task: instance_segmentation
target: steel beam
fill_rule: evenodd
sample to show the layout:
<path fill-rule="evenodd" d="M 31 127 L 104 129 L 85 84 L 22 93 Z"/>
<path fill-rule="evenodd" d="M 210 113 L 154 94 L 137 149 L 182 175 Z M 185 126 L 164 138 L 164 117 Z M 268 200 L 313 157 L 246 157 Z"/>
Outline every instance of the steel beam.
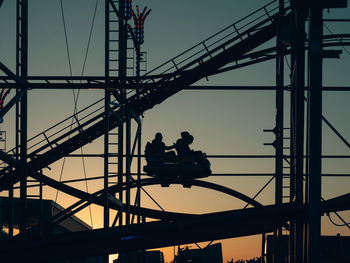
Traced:
<path fill-rule="evenodd" d="M 120 118 L 124 119 L 126 112 L 125 105 L 127 97 L 125 88 L 126 86 L 126 61 L 127 35 L 126 37 L 127 30 L 126 28 L 127 24 L 124 17 L 125 12 L 121 11 L 119 14 L 119 28 L 118 57 L 118 68 L 119 86 L 118 86 L 121 97 L 119 114 Z M 119 122 L 118 129 L 118 185 L 123 185 L 124 163 L 124 157 L 123 159 L 124 151 L 124 122 Z M 125 8 L 125 1 L 119 1 L 119 10 L 124 10 Z M 123 225 L 123 215 L 121 212 L 118 223 L 120 226 Z M 119 198 L 123 203 L 123 193 L 121 190 L 119 193 Z"/>
<path fill-rule="evenodd" d="M 309 160 L 309 187 L 308 191 L 309 195 L 308 200 L 309 201 L 307 222 L 306 229 L 307 263 L 317 263 L 320 261 L 321 239 L 321 218 L 320 214 L 321 208 L 321 175 L 322 171 L 321 166 L 322 146 L 322 61 L 322 44 L 323 28 L 322 15 L 323 9 L 311 7 L 309 15 L 310 19 L 309 24 L 309 43 L 308 58 L 309 76 L 308 80 L 310 89 L 308 93 L 309 131 L 309 144 L 308 146 L 310 155 Z"/>
<path fill-rule="evenodd" d="M 276 130 L 275 137 L 275 171 L 276 175 L 275 190 L 275 204 L 282 204 L 282 189 L 283 185 L 282 181 L 283 175 L 283 137 L 284 126 L 283 124 L 284 106 L 284 56 L 283 51 L 284 47 L 279 35 L 277 33 L 277 40 L 276 47 L 277 51 L 276 64 L 276 82 L 275 105 L 276 109 L 275 114 L 275 125 Z M 284 4 L 284 0 L 280 0 L 279 4 L 279 8 L 281 13 L 281 17 L 283 16 Z M 278 31 L 279 33 L 284 29 L 280 27 Z"/>
<path fill-rule="evenodd" d="M 259 208 L 252 208 L 240 210 L 206 214 L 199 217 L 184 219 L 180 221 L 175 220 L 171 222 L 152 222 L 136 225 L 126 226 L 115 228 L 87 231 L 62 235 L 51 236 L 47 238 L 33 240 L 29 242 L 25 241 L 1 243 L 0 250 L 2 257 L 5 261 L 9 258 L 11 262 L 23 262 L 24 259 L 33 259 L 43 261 L 63 260 L 78 256 L 83 254 L 87 256 L 110 254 L 129 250 L 146 249 L 205 241 L 258 234 L 264 232 L 270 232 L 275 228 L 302 211 L 291 204 L 286 204 L 279 206 L 271 206 Z M 20 249 L 21 253 L 14 253 Z M 62 248 L 57 251 L 57 247 Z"/>
<path fill-rule="evenodd" d="M 291 124 L 291 187 L 290 191 L 291 193 L 290 200 L 300 207 L 303 203 L 303 186 L 304 164 L 303 155 L 304 157 L 304 94 L 305 78 L 304 74 L 305 68 L 305 26 L 306 12 L 305 5 L 298 0 L 291 1 L 292 15 L 292 66 L 291 71 L 292 80 L 291 105 L 292 109 Z M 303 261 L 303 227 L 304 219 L 301 215 L 291 222 L 290 235 L 290 255 L 289 259 L 291 263 L 299 263 Z"/>
<path fill-rule="evenodd" d="M 111 84 L 99 83 L 82 84 L 76 83 L 28 83 L 29 89 L 49 89 L 59 90 L 76 89 L 105 89 Z M 232 86 L 206 85 L 192 85 L 187 87 L 183 87 L 182 90 L 205 90 L 224 91 L 245 90 L 268 91 L 272 91 L 276 90 L 276 86 L 245 86 L 247 85 L 242 86 L 236 85 Z M 127 84 L 125 88 L 127 90 L 133 90 L 142 88 L 142 90 L 150 90 L 154 89 L 154 84 L 143 84 L 141 86 L 134 84 Z M 322 91 L 350 91 L 350 86 L 324 86 Z M 15 89 L 19 86 L 14 83 L 0 83 L 0 88 L 6 88 Z M 290 91 L 291 87 L 287 85 L 283 87 L 283 91 Z M 116 99 L 119 100 L 120 98 L 119 94 L 117 94 Z M 305 90 L 309 90 L 309 87 L 305 85 Z M 110 91 L 115 94 L 114 90 Z"/>
<path fill-rule="evenodd" d="M 126 155 L 125 162 L 126 166 L 125 170 L 126 170 L 125 176 L 126 182 L 126 189 L 125 193 L 126 201 L 126 206 L 125 217 L 126 225 L 130 225 L 130 212 L 129 210 L 131 202 L 130 195 L 131 172 L 131 124 L 130 113 L 127 113 L 126 130 L 125 129 L 126 133 L 125 139 L 126 141 L 125 145 L 126 151 Z"/>
<path fill-rule="evenodd" d="M 284 126 L 283 122 L 284 118 L 284 55 L 284 46 L 282 42 L 280 37 L 280 33 L 283 29 L 283 22 L 279 26 L 276 41 L 276 81 L 275 104 L 276 109 L 275 112 L 275 140 L 274 144 L 275 150 L 275 205 L 282 204 L 283 192 L 283 163 L 284 159 L 283 154 L 284 145 L 283 141 L 284 135 Z M 273 258 L 275 263 L 282 263 L 281 252 L 276 248 L 274 248 L 273 253 L 274 254 Z M 278 239 L 282 234 L 282 225 L 274 231 L 274 237 Z M 284 0 L 280 0 L 279 5 L 280 17 L 283 17 L 284 7 Z"/>
<path fill-rule="evenodd" d="M 105 70 L 106 84 L 104 98 L 104 122 L 105 120 L 104 129 L 104 205 L 103 216 L 104 228 L 108 228 L 110 223 L 109 222 L 109 201 L 108 197 L 109 177 L 109 167 L 108 163 L 109 157 L 109 130 L 110 122 L 109 124 L 110 106 L 110 92 L 108 89 L 109 83 L 110 85 L 109 78 L 109 48 L 110 50 L 109 43 L 109 21 L 110 17 L 109 8 L 109 0 L 105 0 Z"/>
<path fill-rule="evenodd" d="M 22 233 L 26 231 L 27 209 L 27 179 L 28 173 L 26 165 L 27 163 L 27 99 L 27 87 L 23 86 L 17 89 L 16 97 L 21 93 L 23 93 L 20 99 L 16 105 L 16 151 L 17 157 L 21 162 L 23 166 L 20 170 L 21 176 L 20 187 L 21 209 L 21 213 L 20 232 Z M 16 74 L 24 83 L 27 81 L 28 71 L 28 0 L 17 0 L 17 12 L 16 19 L 17 17 L 16 57 Z"/>

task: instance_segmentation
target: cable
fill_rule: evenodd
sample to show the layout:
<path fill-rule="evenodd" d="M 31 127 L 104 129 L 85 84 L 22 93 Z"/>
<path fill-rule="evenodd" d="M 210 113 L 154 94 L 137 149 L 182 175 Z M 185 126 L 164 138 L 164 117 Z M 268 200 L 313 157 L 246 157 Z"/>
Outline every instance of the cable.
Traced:
<path fill-rule="evenodd" d="M 63 25 L 64 32 L 65 38 L 66 49 L 68 60 L 68 64 L 71 77 L 72 75 L 72 70 L 70 54 L 69 49 L 68 39 L 66 27 L 66 23 L 64 13 L 63 3 L 62 0 L 60 0 L 60 6 L 61 14 Z M 64 156 L 63 162 L 61 168 L 59 182 L 61 182 L 66 159 Z M 55 200 L 55 202 L 57 202 L 58 196 L 59 191 L 57 189 Z M 75 99 L 75 93 L 73 89 L 73 94 Z M 71 126 L 70 130 L 72 128 L 72 124 L 71 122 Z M 76 110 L 76 107 L 75 108 Z M 72 121 L 73 123 L 73 120 Z"/>
<path fill-rule="evenodd" d="M 287 58 L 287 56 L 283 56 L 285 57 L 285 60 L 287 64 L 289 69 L 291 69 L 291 66 Z"/>
<path fill-rule="evenodd" d="M 81 75 L 83 77 L 85 69 L 87 59 L 90 45 L 91 39 L 95 21 L 99 0 L 96 0 L 95 8 L 89 35 L 88 42 L 84 59 Z M 84 156 L 83 147 L 80 148 L 82 159 L 83 169 L 85 181 L 86 191 L 89 192 L 87 177 L 86 167 L 85 164 L 85 160 Z M 74 110 L 74 114 L 76 114 L 77 110 L 77 104 L 80 93 L 80 89 L 79 89 L 76 98 L 74 95 L 75 100 L 74 103 L 75 107 Z M 91 226 L 93 229 L 93 220 L 91 208 L 91 205 L 89 205 L 89 212 L 90 216 Z M 80 83 L 82 82 L 81 80 Z"/>
<path fill-rule="evenodd" d="M 95 22 L 96 15 L 98 6 L 99 0 L 96 0 L 95 8 L 94 11 L 93 18 L 90 30 L 88 41 L 87 47 L 84 59 L 82 71 L 81 76 L 85 75 L 84 74 L 86 63 L 88 55 L 88 53 L 90 46 L 91 39 Z"/>
<path fill-rule="evenodd" d="M 89 34 L 88 42 L 84 59 L 81 75 L 82 77 L 84 74 L 85 68 L 91 41 L 97 10 L 99 0 L 96 0 L 93 17 Z M 64 30 L 65 36 L 66 47 L 68 59 L 70 74 L 72 77 L 72 70 L 71 61 L 68 42 L 69 44 L 68 38 L 64 13 L 63 4 L 62 0 L 60 0 L 61 12 Z M 78 91 L 76 95 L 74 88 L 73 90 L 74 109 L 73 114 L 72 121 L 70 126 L 70 130 L 71 130 L 74 122 L 74 116 L 77 112 L 77 106 L 80 93 L 80 88 Z M 80 149 L 81 151 L 83 167 L 84 177 L 85 179 L 86 191 L 89 192 L 88 186 L 86 169 L 84 157 L 84 155 L 82 146 Z M 59 182 L 60 181 L 62 180 L 64 167 L 65 165 L 66 157 L 64 157 L 64 158 L 61 169 Z M 91 206 L 89 206 L 89 211 L 91 223 L 92 228 L 93 226 L 93 222 L 92 215 Z M 57 201 L 58 195 L 58 190 L 56 193 L 55 203 Z"/>
<path fill-rule="evenodd" d="M 329 213 L 327 213 L 327 215 L 331 223 L 336 226 L 339 227 L 348 226 L 346 227 L 350 228 L 350 222 L 346 222 L 342 224 L 338 224 L 333 221 Z"/>
<path fill-rule="evenodd" d="M 342 47 L 349 56 L 350 54 L 350 53 L 347 49 L 342 43 L 342 39 L 340 37 L 339 39 Z M 327 29 L 329 33 L 334 35 L 334 34 L 330 29 L 324 22 L 323 25 L 326 29 Z"/>
<path fill-rule="evenodd" d="M 165 211 L 155 199 L 141 186 L 140 185 L 140 189 L 145 192 L 148 197 L 163 211 Z M 130 175 L 131 180 L 135 182 L 137 181 L 131 176 Z"/>
<path fill-rule="evenodd" d="M 272 182 L 275 177 L 276 176 L 272 176 L 268 181 L 257 193 L 252 199 L 255 200 L 260 194 L 261 193 L 262 193 L 265 188 Z M 248 203 L 242 208 L 245 209 L 247 208 L 249 204 Z"/>
<path fill-rule="evenodd" d="M 66 27 L 66 25 L 63 6 L 62 0 L 60 0 L 61 13 L 63 24 L 64 32 L 65 36 L 66 50 L 67 53 L 69 66 L 70 74 L 72 77 L 72 70 L 70 54 L 69 50 L 68 39 Z"/>
<path fill-rule="evenodd" d="M 342 224 L 338 224 L 334 222 L 331 218 L 329 213 L 327 213 L 327 215 L 332 224 L 336 226 L 342 227 L 343 226 L 347 226 L 350 230 L 350 222 L 347 223 L 337 212 L 334 212 L 339 219 L 344 223 Z M 329 31 L 329 33 L 334 35 L 334 34 L 325 23 L 323 23 L 324 27 Z M 286 56 L 285 59 L 285 60 L 290 70 L 291 70 L 291 66 Z M 342 47 L 346 52 L 349 56 L 350 54 L 350 53 L 342 44 Z M 321 200 L 324 201 L 324 198 L 321 197 Z M 307 103 L 307 100 L 306 101 Z"/>

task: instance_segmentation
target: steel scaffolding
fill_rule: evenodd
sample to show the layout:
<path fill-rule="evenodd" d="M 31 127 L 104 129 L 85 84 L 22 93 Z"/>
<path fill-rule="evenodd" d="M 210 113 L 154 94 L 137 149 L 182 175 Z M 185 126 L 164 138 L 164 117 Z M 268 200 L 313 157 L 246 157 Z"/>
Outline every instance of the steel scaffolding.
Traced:
<path fill-rule="evenodd" d="M 27 189 L 38 186 L 39 192 L 38 198 L 42 200 L 42 185 L 48 185 L 80 199 L 80 201 L 53 217 L 51 223 L 58 223 L 92 203 L 103 206 L 103 230 L 93 231 L 86 236 L 89 241 L 97 237 L 104 241 L 96 249 L 95 253 L 102 253 L 108 263 L 107 253 L 125 251 L 129 249 L 143 249 L 165 245 L 257 234 L 262 234 L 263 245 L 268 232 L 274 232 L 274 238 L 278 240 L 284 231 L 289 235 L 289 263 L 299 262 L 318 263 L 320 259 L 321 214 L 327 211 L 349 210 L 349 195 L 322 202 L 321 189 L 322 165 L 323 158 L 350 158 L 350 156 L 322 156 L 322 124 L 323 120 L 349 148 L 350 145 L 322 114 L 322 90 L 350 90 L 350 87 L 323 87 L 322 78 L 323 58 L 336 56 L 337 52 L 325 52 L 324 46 L 350 45 L 350 34 L 342 34 L 342 41 L 338 41 L 339 35 L 326 37 L 323 33 L 323 21 L 322 12 L 324 8 L 346 7 L 347 1 L 292 1 L 275 0 L 204 41 L 144 75 L 140 72 L 141 48 L 135 39 L 125 13 L 127 3 L 123 0 L 105 0 L 105 63 L 104 76 L 92 77 L 28 77 L 28 0 L 17 0 L 16 75 L 0 62 L 0 69 L 7 75 L 0 78 L 0 88 L 16 89 L 16 95 L 0 112 L 1 119 L 14 104 L 16 108 L 16 123 L 15 148 L 7 152 L 0 151 L 0 159 L 8 165 L 0 171 L 0 191 L 8 190 L 11 204 L 14 198 L 14 189 L 20 189 L 21 210 L 20 233 L 19 238 L 25 237 L 23 248 L 24 254 L 18 256 L 10 254 L 18 245 L 14 236 L 13 205 L 10 209 L 9 239 L 0 250 L 9 258 L 20 261 L 31 253 L 28 242 L 36 229 L 27 225 Z M 275 128 L 268 130 L 275 134 L 275 140 L 272 144 L 275 149 L 274 155 L 207 156 L 211 158 L 272 158 L 276 161 L 274 174 L 259 174 L 263 176 L 273 176 L 275 183 L 275 205 L 264 207 L 254 199 L 231 189 L 203 181 L 167 179 L 166 184 L 196 185 L 219 191 L 238 198 L 255 207 L 216 214 L 199 216 L 146 209 L 141 206 L 141 191 L 143 186 L 165 183 L 157 178 L 143 179 L 141 163 L 142 156 L 142 113 L 183 89 L 250 90 L 275 90 Z M 36 136 L 39 142 L 33 145 L 27 137 L 28 107 L 28 89 L 78 89 L 92 87 L 104 90 L 103 99 L 73 115 L 78 126 L 68 131 L 67 126 L 61 127 L 69 118 L 51 128 L 65 132 L 47 136 L 49 129 Z M 103 179 L 103 189 L 92 194 L 81 191 L 65 184 L 73 181 L 58 182 L 44 175 L 41 170 L 64 156 L 77 157 L 102 157 L 104 161 L 104 175 L 89 180 Z M 276 77 L 274 86 L 264 87 L 251 87 L 190 86 L 199 80 L 209 76 L 272 59 L 276 61 Z M 101 136 L 105 137 L 103 153 L 87 155 L 71 154 L 77 149 Z M 128 76 L 129 42 L 136 53 L 136 76 Z M 285 92 L 290 92 L 290 126 L 285 128 Z M 285 57 L 291 55 L 290 85 L 285 85 Z M 51 243 L 65 247 L 74 242 L 72 237 L 65 240 L 59 237 Z M 46 240 L 33 240 L 35 249 L 32 253 L 37 257 Z M 200 229 L 208 226 L 215 221 L 215 231 L 205 236 Z M 62 259 L 49 249 L 43 253 L 44 259 Z M 275 38 L 275 46 L 256 51 L 257 47 Z M 275 248 L 274 263 L 286 262 Z M 257 176 L 257 174 L 212 174 L 218 176 Z M 121 248 L 102 247 L 111 241 L 116 242 Z M 137 158 L 136 173 L 132 172 L 131 165 L 133 158 Z M 146 223 L 145 217 L 160 219 L 161 222 Z M 152 225 L 158 232 L 154 234 L 160 241 L 152 241 Z M 76 234 L 77 239 L 89 248 L 81 234 Z M 132 188 L 137 188 L 134 204 L 131 199 Z M 28 186 L 28 176 L 33 177 L 37 183 Z M 179 225 L 194 229 L 189 235 Z M 230 221 L 238 223 L 240 230 L 230 226 Z M 74 256 L 78 252 L 67 250 L 67 256 Z M 132 128 L 133 122 L 137 128 L 133 139 Z M 115 218 L 111 218 L 111 210 L 117 210 Z M 42 235 L 43 227 L 46 222 L 41 222 L 40 230 Z M 306 35 L 305 28 L 307 19 L 309 28 Z M 162 236 L 161 231 L 175 238 Z M 271 213 L 277 217 L 269 220 Z M 308 62 L 305 66 L 306 50 Z M 250 222 L 249 227 L 243 220 Z M 285 39 L 287 30 L 289 39 Z M 224 227 L 231 230 L 226 233 Z M 285 141 L 289 144 L 286 150 Z M 264 260 L 264 248 L 262 254 Z"/>

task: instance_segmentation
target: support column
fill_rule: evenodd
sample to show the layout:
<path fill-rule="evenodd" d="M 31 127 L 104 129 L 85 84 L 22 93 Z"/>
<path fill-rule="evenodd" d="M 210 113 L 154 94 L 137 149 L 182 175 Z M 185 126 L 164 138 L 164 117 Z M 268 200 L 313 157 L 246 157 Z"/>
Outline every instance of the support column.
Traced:
<path fill-rule="evenodd" d="M 277 47 L 276 70 L 276 111 L 275 124 L 276 122 L 275 147 L 276 151 L 275 152 L 275 172 L 276 176 L 275 191 L 275 204 L 282 204 L 282 189 L 283 181 L 282 183 L 283 173 L 283 132 L 284 96 L 283 92 L 284 82 L 284 62 L 283 45 L 280 38 L 280 33 L 277 36 L 277 41 L 276 45 Z M 280 12 L 282 12 L 284 8 L 284 1 L 282 0 L 280 2 Z M 279 32 L 283 29 L 279 28 Z"/>
<path fill-rule="evenodd" d="M 20 173 L 22 178 L 20 182 L 20 233 L 24 233 L 27 227 L 26 223 L 27 219 L 27 170 L 26 166 L 27 160 L 27 100 L 27 87 L 23 87 L 17 88 L 17 94 L 23 91 L 23 95 L 16 105 L 16 156 L 22 163 L 24 168 L 17 170 L 16 168 L 16 173 Z M 17 0 L 17 22 L 16 26 L 17 30 L 16 45 L 16 75 L 26 82 L 28 74 L 28 0 Z"/>
<path fill-rule="evenodd" d="M 127 114 L 126 129 L 126 209 L 125 213 L 126 225 L 130 225 L 130 194 L 131 170 L 131 123 L 130 116 L 131 115 Z"/>
<path fill-rule="evenodd" d="M 10 206 L 9 213 L 9 236 L 11 239 L 14 235 L 14 191 L 13 186 L 10 186 L 9 193 L 9 202 Z M 10 169 L 13 171 L 13 168 Z"/>
<path fill-rule="evenodd" d="M 119 200 L 123 203 L 123 193 L 122 189 L 124 170 L 124 160 L 123 156 L 124 152 L 124 126 L 123 121 L 125 118 L 125 113 L 126 91 L 126 50 L 127 46 L 126 28 L 125 14 L 124 9 L 125 11 L 125 1 L 119 1 L 119 53 L 118 60 L 119 58 L 118 69 L 119 77 L 120 81 L 119 86 L 121 98 L 120 104 L 121 104 L 120 108 L 120 112 L 119 116 L 121 120 L 118 127 L 118 183 L 121 190 L 119 192 Z M 123 216 L 121 212 L 120 214 L 119 221 L 119 225 L 123 225 Z"/>
<path fill-rule="evenodd" d="M 137 149 L 138 153 L 137 164 L 137 189 L 136 198 L 138 201 L 137 206 L 141 208 L 141 184 L 140 186 L 142 168 L 141 167 L 141 157 L 142 153 L 141 146 L 142 140 L 141 142 L 142 134 L 142 124 L 141 122 L 137 125 L 139 125 L 138 130 L 138 140 Z M 137 41 L 133 44 L 135 44 L 136 54 L 136 75 L 137 91 L 136 91 L 139 97 L 140 90 L 140 86 L 139 88 L 140 82 L 140 71 L 141 55 L 140 46 L 137 42 Z M 140 215 L 137 215 L 137 224 L 141 223 L 141 219 Z"/>
<path fill-rule="evenodd" d="M 292 89 L 294 90 L 292 99 L 293 117 L 292 122 L 293 140 L 292 142 L 294 163 L 293 166 L 294 179 L 292 183 L 294 184 L 292 200 L 296 205 L 302 205 L 304 196 L 303 191 L 304 161 L 303 163 L 304 147 L 304 105 L 305 67 L 305 52 L 304 48 L 305 42 L 305 9 L 305 3 L 295 0 L 291 2 L 292 12 L 293 35 L 292 46 L 292 51 L 294 57 L 292 67 L 292 80 L 293 78 Z M 303 261 L 303 235 L 304 219 L 301 215 L 291 222 L 291 226 L 293 234 L 292 241 L 293 252 L 292 261 L 298 263 Z"/>
<path fill-rule="evenodd" d="M 309 145 L 310 157 L 309 162 L 310 166 L 309 175 L 309 198 L 307 232 L 308 242 L 307 247 L 307 263 L 318 263 L 320 260 L 320 253 L 321 219 L 320 213 L 321 197 L 321 172 L 322 119 L 322 64 L 323 60 L 322 55 L 322 46 L 323 30 L 322 13 L 323 9 L 319 7 L 310 7 L 309 38 L 308 62 L 309 70 L 309 87 L 310 89 L 308 93 L 309 118 L 310 122 L 309 124 L 310 130 Z"/>
<path fill-rule="evenodd" d="M 137 167 L 137 201 L 138 199 L 137 207 L 141 207 L 141 174 L 142 170 L 141 165 L 141 157 L 142 153 L 141 146 L 142 140 L 141 142 L 142 134 L 142 124 L 138 124 L 140 125 L 139 129 L 138 138 L 137 152 L 138 150 Z M 140 224 L 141 222 L 141 218 L 139 214 L 137 216 L 137 223 Z"/>
<path fill-rule="evenodd" d="M 103 216 L 104 228 L 109 228 L 109 200 L 108 196 L 109 178 L 109 166 L 108 162 L 109 158 L 109 115 L 110 99 L 109 82 L 109 14 L 109 0 L 105 0 L 105 67 L 106 87 L 104 97 L 105 95 L 105 119 L 104 142 L 104 209 Z"/>
<path fill-rule="evenodd" d="M 276 107 L 275 126 L 275 204 L 282 204 L 283 190 L 283 131 L 284 97 L 283 89 L 284 85 L 284 63 L 283 44 L 280 38 L 280 34 L 283 29 L 281 23 L 279 23 L 276 44 L 277 51 L 276 64 L 276 92 L 275 97 L 276 101 L 275 103 Z M 275 241 L 282 237 L 282 227 L 280 227 L 275 230 L 274 234 L 275 244 L 279 243 Z M 279 252 L 278 248 L 274 247 L 274 262 L 282 262 L 281 256 Z M 284 0 L 280 0 L 279 3 L 280 17 L 282 17 L 284 8 Z"/>

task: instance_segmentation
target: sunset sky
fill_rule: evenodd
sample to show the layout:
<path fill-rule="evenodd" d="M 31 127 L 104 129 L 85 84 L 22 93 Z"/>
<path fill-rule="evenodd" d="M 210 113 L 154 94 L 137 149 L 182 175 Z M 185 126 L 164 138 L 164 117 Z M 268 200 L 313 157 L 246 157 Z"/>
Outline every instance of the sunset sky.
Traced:
<path fill-rule="evenodd" d="M 152 140 L 156 132 L 162 132 L 165 144 L 173 144 L 180 136 L 181 131 L 188 131 L 194 136 L 193 149 L 201 150 L 209 155 L 221 154 L 226 155 L 274 155 L 273 147 L 262 144 L 273 141 L 273 136 L 262 130 L 274 128 L 275 110 L 274 91 L 191 91 L 178 93 L 145 113 L 143 120 L 143 145 Z M 141 50 L 147 52 L 147 68 L 152 69 L 269 2 L 264 0 L 222 0 L 218 1 L 204 0 L 133 0 L 133 7 L 137 4 L 142 8 L 147 5 L 152 11 L 145 24 L 145 42 Z M 30 0 L 29 5 L 29 76 L 70 76 L 59 0 Z M 243 202 L 209 190 L 196 188 L 185 189 L 181 186 L 166 188 L 154 186 L 145 188 L 165 210 L 196 214 L 244 208 Z M 29 138 L 72 114 L 74 109 L 72 90 L 30 90 L 29 95 Z M 96 0 L 63 0 L 73 75 L 81 76 L 84 58 Z M 212 77 L 207 80 L 200 81 L 197 85 L 275 85 L 275 64 L 273 60 Z M 5 0 L 0 10 L 0 61 L 15 72 L 15 0 Z M 99 0 L 96 18 L 84 76 L 104 76 L 104 1 Z M 350 92 L 324 92 L 324 116 L 350 141 L 349 105 Z M 210 159 L 213 173 L 274 173 L 274 159 Z M 222 240 L 224 261 L 260 256 L 261 236 Z M 341 58 L 324 60 L 324 86 L 350 86 L 350 55 L 344 49 Z M 262 176 L 236 177 L 217 177 L 204 179 L 239 191 L 253 197 L 270 178 Z M 326 199 L 349 192 L 350 179 L 342 177 L 323 177 L 322 196 Z M 350 150 L 324 125 L 323 130 L 323 155 L 350 155 Z M 62 180 L 84 178 L 82 158 L 66 158 Z M 323 173 L 350 173 L 350 162 L 346 159 L 328 160 L 323 161 Z M 91 222 L 89 209 L 85 209 L 77 215 L 95 228 L 103 227 L 102 208 L 92 205 L 91 209 L 93 217 Z M 86 177 L 103 176 L 103 158 L 85 158 Z M 103 96 L 104 90 L 81 90 L 77 109 L 85 107 Z M 7 149 L 14 147 L 14 109 L 5 118 L 0 128 L 7 132 Z M 349 228 L 333 226 L 327 217 L 322 217 L 322 235 L 350 235 Z M 256 200 L 264 204 L 274 204 L 274 186 L 272 182 Z M 84 153 L 103 153 L 103 137 L 83 148 Z M 349 33 L 349 23 L 328 23 L 327 27 L 334 33 Z M 350 18 L 350 8 L 323 13 L 326 18 Z M 50 166 L 51 170 L 44 169 L 44 173 L 58 180 L 62 166 L 63 159 Z M 75 202 L 75 198 L 59 193 L 57 202 L 65 207 Z M 87 185 L 90 193 L 101 189 L 103 181 L 89 181 Z M 289 93 L 285 92 L 286 103 L 285 126 L 289 128 Z M 142 206 L 158 209 L 155 204 L 143 193 Z M 46 187 L 43 195 L 47 199 L 55 199 L 57 191 Z M 173 259 L 173 248 L 164 249 L 167 263 Z M 75 183 L 71 186 L 86 190 L 86 183 Z M 345 220 L 350 222 L 350 212 L 341 212 Z M 286 85 L 290 84 L 288 67 L 286 62 Z M 325 27 L 324 34 L 331 34 Z M 336 217 L 331 215 L 335 221 L 340 222 Z"/>

